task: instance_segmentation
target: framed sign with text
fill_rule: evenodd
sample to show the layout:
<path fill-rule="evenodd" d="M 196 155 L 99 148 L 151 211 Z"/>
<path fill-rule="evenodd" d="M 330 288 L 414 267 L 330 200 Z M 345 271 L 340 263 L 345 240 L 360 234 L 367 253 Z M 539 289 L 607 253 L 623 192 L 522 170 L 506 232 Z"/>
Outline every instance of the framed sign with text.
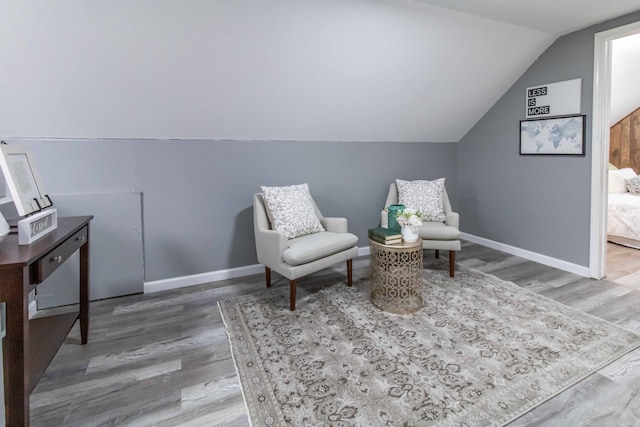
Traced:
<path fill-rule="evenodd" d="M 19 245 L 29 245 L 57 228 L 57 210 L 54 208 L 50 208 L 18 221 L 18 241 Z"/>
<path fill-rule="evenodd" d="M 558 116 L 573 114 L 580 114 L 581 110 L 581 99 L 582 79 L 576 79 L 535 86 L 526 88 L 526 118 Z"/>

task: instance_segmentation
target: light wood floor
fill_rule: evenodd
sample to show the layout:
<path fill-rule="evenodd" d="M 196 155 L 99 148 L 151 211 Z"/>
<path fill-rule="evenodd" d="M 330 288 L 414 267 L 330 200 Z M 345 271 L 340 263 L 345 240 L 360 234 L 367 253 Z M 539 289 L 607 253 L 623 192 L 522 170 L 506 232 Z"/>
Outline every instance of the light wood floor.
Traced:
<path fill-rule="evenodd" d="M 640 249 L 635 249 L 612 243 L 607 243 L 607 258 L 606 263 L 607 271 L 607 275 L 606 279 L 613 282 L 636 289 L 640 289 Z"/>
<path fill-rule="evenodd" d="M 78 326 L 74 328 L 31 396 L 32 426 L 152 425 L 157 426 L 193 425 L 198 426 L 248 426 L 244 404 L 224 328 L 216 303 L 220 299 L 265 289 L 262 275 L 258 275 L 166 292 L 109 299 L 92 303 L 89 344 L 80 346 Z M 465 242 L 457 257 L 458 262 L 510 281 L 545 296 L 640 333 L 640 293 L 631 286 L 588 279 L 478 245 Z M 509 426 L 640 426 L 640 350 L 637 350 L 574 386 L 515 421 Z M 425 268 L 448 270 L 448 260 L 444 256 L 435 261 L 432 251 L 426 251 Z M 342 267 L 302 280 L 300 285 L 319 276 L 344 275 Z M 368 268 L 368 256 L 355 260 L 354 269 Z M 288 282 L 274 274 L 274 287 L 287 286 Z"/>

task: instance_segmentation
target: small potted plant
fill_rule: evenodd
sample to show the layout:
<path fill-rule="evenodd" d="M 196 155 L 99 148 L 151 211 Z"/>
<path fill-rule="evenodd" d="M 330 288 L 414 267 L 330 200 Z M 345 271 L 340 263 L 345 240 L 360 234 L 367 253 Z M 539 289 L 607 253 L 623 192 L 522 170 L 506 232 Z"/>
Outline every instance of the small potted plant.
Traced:
<path fill-rule="evenodd" d="M 406 242 L 413 242 L 417 241 L 418 237 L 418 227 L 422 225 L 422 213 L 414 209 L 409 208 L 405 208 L 401 213 L 399 213 L 396 219 L 401 228 L 402 239 Z"/>

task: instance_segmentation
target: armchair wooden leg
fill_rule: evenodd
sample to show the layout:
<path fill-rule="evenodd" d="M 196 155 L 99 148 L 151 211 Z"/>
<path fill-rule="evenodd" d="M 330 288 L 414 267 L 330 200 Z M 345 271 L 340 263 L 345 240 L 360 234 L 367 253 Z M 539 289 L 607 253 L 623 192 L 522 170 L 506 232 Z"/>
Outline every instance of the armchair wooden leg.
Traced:
<path fill-rule="evenodd" d="M 290 311 L 295 311 L 296 301 L 296 281 L 294 280 L 290 280 Z"/>
<path fill-rule="evenodd" d="M 267 287 L 271 287 L 271 272 L 270 268 L 266 267 L 265 268 L 265 275 L 266 285 Z"/>
<path fill-rule="evenodd" d="M 435 250 L 435 258 L 438 259 L 439 259 L 440 254 L 439 251 L 439 250 Z"/>
<path fill-rule="evenodd" d="M 347 276 L 348 286 L 352 286 L 352 259 L 348 259 L 350 260 L 347 260 Z"/>
<path fill-rule="evenodd" d="M 454 277 L 455 267 L 455 251 L 451 250 L 450 252 L 449 250 L 449 273 L 450 277 Z"/>

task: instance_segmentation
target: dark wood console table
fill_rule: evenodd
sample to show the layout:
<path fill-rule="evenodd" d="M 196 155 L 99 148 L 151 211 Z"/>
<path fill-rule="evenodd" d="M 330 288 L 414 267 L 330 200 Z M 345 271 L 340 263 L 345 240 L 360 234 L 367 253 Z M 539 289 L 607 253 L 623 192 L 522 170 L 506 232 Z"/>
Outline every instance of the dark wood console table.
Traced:
<path fill-rule="evenodd" d="M 0 301 L 6 302 L 6 335 L 3 340 L 4 376 L 4 392 L 6 419 L 6 426 L 28 426 L 30 421 L 29 398 L 38 381 L 62 344 L 77 319 L 80 319 L 81 337 L 82 344 L 86 344 L 88 338 L 89 318 L 89 223 L 94 216 L 58 217 L 57 229 L 30 245 L 19 245 L 17 233 L 10 234 L 0 244 Z M 79 310 L 74 312 L 29 319 L 29 294 L 78 249 L 80 250 L 80 264 L 79 291 L 80 299 Z"/>

